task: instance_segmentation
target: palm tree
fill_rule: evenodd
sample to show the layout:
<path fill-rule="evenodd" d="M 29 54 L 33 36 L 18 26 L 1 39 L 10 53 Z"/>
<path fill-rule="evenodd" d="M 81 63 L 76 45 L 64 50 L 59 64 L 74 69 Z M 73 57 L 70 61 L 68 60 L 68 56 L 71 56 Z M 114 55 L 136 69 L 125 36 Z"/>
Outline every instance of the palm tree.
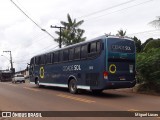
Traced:
<path fill-rule="evenodd" d="M 67 22 L 63 21 L 61 21 L 61 23 L 65 29 L 62 29 L 61 38 L 62 36 L 62 44 L 67 46 L 73 44 L 80 42 L 85 41 L 86 37 L 83 37 L 83 35 L 85 31 L 79 28 L 80 24 L 81 26 L 84 21 L 82 20 L 77 22 L 75 18 L 73 21 L 68 13 L 67 15 L 67 20 L 68 20 Z M 56 34 L 60 35 L 60 32 L 58 31 L 56 31 Z M 59 42 L 59 38 L 54 40 L 57 42 Z"/>
<path fill-rule="evenodd" d="M 124 31 L 121 29 L 118 31 L 116 32 L 118 32 L 117 35 L 121 36 L 125 36 L 126 35 L 126 31 Z"/>
<path fill-rule="evenodd" d="M 160 28 L 160 16 L 157 16 L 158 19 L 154 20 L 148 23 L 151 25 L 156 28 Z"/>

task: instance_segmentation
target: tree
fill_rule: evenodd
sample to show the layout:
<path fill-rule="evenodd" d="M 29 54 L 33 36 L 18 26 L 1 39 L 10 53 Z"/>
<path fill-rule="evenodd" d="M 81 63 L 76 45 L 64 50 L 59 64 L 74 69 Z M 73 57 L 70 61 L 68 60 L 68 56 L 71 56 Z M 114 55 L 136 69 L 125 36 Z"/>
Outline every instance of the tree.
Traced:
<path fill-rule="evenodd" d="M 142 91 L 149 91 L 153 90 L 157 92 L 160 92 L 160 48 L 154 48 L 150 49 L 150 51 L 145 52 L 137 54 L 136 61 L 136 65 L 137 75 L 136 77 L 140 84 L 141 84 L 139 90 Z"/>
<path fill-rule="evenodd" d="M 157 19 L 150 22 L 148 23 L 151 25 L 156 28 L 160 28 L 160 16 L 157 16 Z"/>
<path fill-rule="evenodd" d="M 136 48 L 136 52 L 139 52 L 137 53 L 141 52 L 141 48 L 142 50 L 141 46 L 141 42 L 138 38 L 134 36 L 133 40 L 135 41 Z"/>
<path fill-rule="evenodd" d="M 144 51 L 144 49 L 148 42 L 149 43 L 151 41 L 153 41 L 153 38 L 150 38 L 148 39 L 143 43 L 141 47 L 142 51 Z"/>
<path fill-rule="evenodd" d="M 121 28 L 118 32 L 117 30 L 118 33 L 116 33 L 120 36 L 125 36 L 126 35 L 126 31 L 123 31 Z"/>
<path fill-rule="evenodd" d="M 144 48 L 144 51 L 147 52 L 150 50 L 152 50 L 154 48 L 160 48 L 160 39 L 155 40 L 157 39 L 153 40 L 147 43 Z"/>
<path fill-rule="evenodd" d="M 61 23 L 65 29 L 62 29 L 61 36 L 62 40 L 62 44 L 66 46 L 77 43 L 81 42 L 86 40 L 86 37 L 83 37 L 84 32 L 85 32 L 84 30 L 79 28 L 80 24 L 81 26 L 84 21 L 82 20 L 77 22 L 75 18 L 73 21 L 68 13 L 67 15 L 67 20 L 68 20 L 67 22 L 63 21 L 61 21 Z M 57 39 L 54 40 L 57 42 L 59 42 L 60 37 Z M 56 34 L 60 35 L 60 32 L 58 31 L 56 31 Z"/>

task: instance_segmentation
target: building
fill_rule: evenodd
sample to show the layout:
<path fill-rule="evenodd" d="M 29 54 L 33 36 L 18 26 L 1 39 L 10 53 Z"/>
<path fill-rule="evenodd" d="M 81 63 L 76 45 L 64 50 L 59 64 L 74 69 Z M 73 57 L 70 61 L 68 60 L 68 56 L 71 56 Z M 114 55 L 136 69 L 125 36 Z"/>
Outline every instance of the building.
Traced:
<path fill-rule="evenodd" d="M 26 70 L 23 70 L 15 72 L 15 74 L 23 74 L 25 78 L 29 78 L 29 73 L 28 69 L 24 69 Z"/>

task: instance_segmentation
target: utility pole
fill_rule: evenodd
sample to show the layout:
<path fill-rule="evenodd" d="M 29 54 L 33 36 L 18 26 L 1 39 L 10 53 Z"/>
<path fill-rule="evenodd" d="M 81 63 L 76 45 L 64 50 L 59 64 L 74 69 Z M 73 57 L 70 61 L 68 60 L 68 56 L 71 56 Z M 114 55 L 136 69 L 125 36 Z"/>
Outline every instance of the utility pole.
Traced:
<path fill-rule="evenodd" d="M 60 37 L 59 44 L 59 48 L 61 48 L 62 44 L 62 42 L 61 35 L 62 37 L 61 33 L 62 35 L 61 31 L 62 33 L 62 28 L 66 29 L 64 28 L 66 27 L 56 26 L 52 26 L 52 25 L 49 27 L 54 28 L 59 28 L 60 30 Z"/>
<path fill-rule="evenodd" d="M 11 51 L 2 51 L 5 52 L 9 52 L 10 54 L 10 62 L 11 66 L 11 70 L 14 74 L 13 62 L 12 61 L 12 56 Z"/>

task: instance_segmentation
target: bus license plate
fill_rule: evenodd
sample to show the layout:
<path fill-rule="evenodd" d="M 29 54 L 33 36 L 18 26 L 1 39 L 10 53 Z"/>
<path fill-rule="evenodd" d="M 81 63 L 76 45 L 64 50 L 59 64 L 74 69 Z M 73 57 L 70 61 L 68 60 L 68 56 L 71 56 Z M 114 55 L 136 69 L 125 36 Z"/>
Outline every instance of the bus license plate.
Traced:
<path fill-rule="evenodd" d="M 122 80 L 127 80 L 123 77 L 119 77 L 121 81 Z"/>

